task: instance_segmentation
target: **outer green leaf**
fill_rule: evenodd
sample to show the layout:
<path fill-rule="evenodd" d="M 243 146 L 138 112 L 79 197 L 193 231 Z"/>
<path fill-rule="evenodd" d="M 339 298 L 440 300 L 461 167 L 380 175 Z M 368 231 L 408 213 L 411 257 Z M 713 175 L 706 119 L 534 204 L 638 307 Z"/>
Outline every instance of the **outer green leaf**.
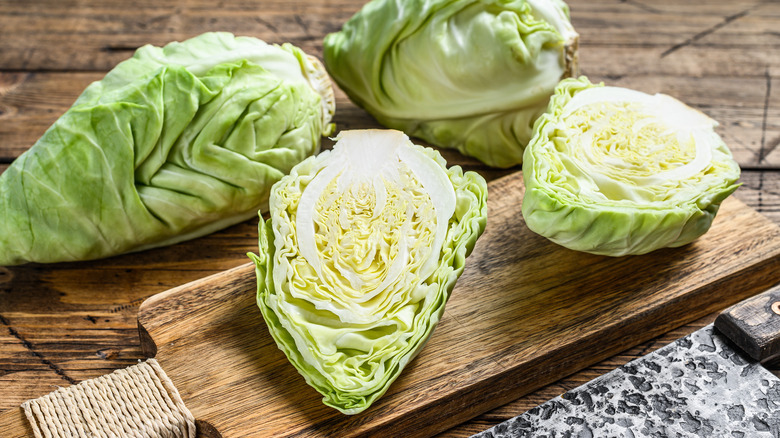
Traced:
<path fill-rule="evenodd" d="M 323 70 L 292 45 L 270 46 L 257 39 L 212 32 L 161 48 L 146 45 L 100 80 L 90 85 L 67 112 L 0 176 L 0 265 L 92 259 L 169 244 L 199 236 L 253 217 L 259 209 L 265 209 L 271 185 L 303 159 L 319 150 L 320 138 L 332 114 L 332 97 Z"/>
<path fill-rule="evenodd" d="M 474 172 L 464 172 L 457 166 L 448 169 L 438 152 L 412 144 L 405 135 L 396 131 L 368 131 L 343 131 L 333 149 L 304 161 L 272 188 L 269 220 L 260 223 L 259 255 L 249 254 L 256 264 L 258 282 L 257 301 L 274 339 L 306 381 L 324 396 L 324 403 L 350 415 L 361 412 L 382 395 L 422 348 L 443 314 L 445 305 L 468 256 L 485 227 L 487 187 L 483 178 Z"/>
<path fill-rule="evenodd" d="M 577 35 L 569 21 L 567 5 L 559 0 L 373 0 L 348 21 L 340 32 L 328 35 L 324 42 L 324 57 L 329 73 L 350 98 L 369 112 L 382 124 L 421 138 L 437 146 L 455 148 L 492 166 L 506 167 L 521 163 L 523 150 L 531 136 L 534 121 L 543 112 L 557 82 L 575 70 Z"/>
<path fill-rule="evenodd" d="M 629 89 L 594 85 L 584 77 L 561 81 L 546 113 L 535 124 L 535 135 L 525 152 L 523 170 L 526 189 L 522 209 L 525 220 L 530 229 L 569 249 L 613 256 L 646 253 L 662 247 L 677 247 L 689 243 L 708 231 L 722 201 L 736 189 L 740 171 L 728 148 L 714 130 L 717 123 L 705 115 L 668 96 L 658 94 L 653 96 Z"/>

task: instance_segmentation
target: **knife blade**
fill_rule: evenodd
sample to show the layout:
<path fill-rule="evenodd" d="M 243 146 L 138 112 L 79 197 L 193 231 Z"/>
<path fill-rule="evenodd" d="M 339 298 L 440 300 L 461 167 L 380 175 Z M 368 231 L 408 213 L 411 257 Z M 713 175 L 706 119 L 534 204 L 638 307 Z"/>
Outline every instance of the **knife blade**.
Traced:
<path fill-rule="evenodd" d="M 733 437 L 742 438 L 765 437 L 780 438 L 780 379 L 762 365 L 780 354 L 780 284 L 771 289 L 734 305 L 720 314 L 714 322 L 649 354 L 639 358 L 524 413 L 477 434 L 471 438 L 636 437 Z"/>

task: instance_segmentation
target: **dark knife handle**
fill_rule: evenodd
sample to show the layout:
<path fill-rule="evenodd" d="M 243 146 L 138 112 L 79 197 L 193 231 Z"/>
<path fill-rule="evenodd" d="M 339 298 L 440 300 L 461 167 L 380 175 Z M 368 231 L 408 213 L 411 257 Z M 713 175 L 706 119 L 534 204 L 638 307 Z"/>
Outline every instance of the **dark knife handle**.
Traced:
<path fill-rule="evenodd" d="M 764 292 L 742 301 L 727 309 L 717 317 L 714 324 L 716 328 L 754 359 L 762 362 L 780 354 L 780 284 Z"/>

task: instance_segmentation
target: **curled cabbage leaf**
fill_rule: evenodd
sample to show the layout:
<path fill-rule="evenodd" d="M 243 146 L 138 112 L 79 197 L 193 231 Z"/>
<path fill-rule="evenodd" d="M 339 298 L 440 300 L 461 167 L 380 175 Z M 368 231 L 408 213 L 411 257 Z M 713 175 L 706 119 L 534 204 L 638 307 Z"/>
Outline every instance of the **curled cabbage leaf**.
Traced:
<path fill-rule="evenodd" d="M 275 341 L 307 382 L 324 396 L 323 402 L 347 414 L 360 413 L 380 397 L 425 344 L 444 312 L 445 304 L 486 222 L 486 181 L 475 172 L 464 172 L 457 165 L 447 169 L 444 159 L 435 150 L 415 145 L 399 131 L 359 130 L 341 132 L 333 149 L 304 161 L 272 188 L 269 220 L 259 223 L 259 255 L 249 254 L 255 263 L 258 282 L 257 303 Z"/>
<path fill-rule="evenodd" d="M 524 155 L 523 171 L 526 188 L 522 208 L 524 219 L 531 230 L 567 248 L 597 254 L 616 256 L 647 253 L 659 248 L 682 246 L 695 240 L 709 229 L 722 201 L 736 189 L 740 170 L 729 149 L 714 129 L 718 124 L 706 115 L 667 95 L 650 95 L 630 89 L 595 85 L 583 77 L 562 81 L 550 103 L 548 112 L 537 121 L 534 136 Z"/>
<path fill-rule="evenodd" d="M 544 112 L 555 87 L 561 78 L 576 74 L 576 53 L 578 37 L 569 20 L 568 6 L 560 0 L 371 0 L 344 25 L 341 31 L 326 36 L 323 49 L 325 66 L 332 77 L 354 102 L 365 109 L 383 125 L 400 130 L 440 147 L 454 148 L 491 166 L 508 167 L 521 163 L 524 147 L 530 139 L 535 119 Z"/>
<path fill-rule="evenodd" d="M 292 45 L 270 45 L 251 37 L 236 37 L 228 33 L 208 33 L 180 43 L 172 43 L 162 48 L 149 45 L 138 49 L 133 57 L 119 64 L 101 80 L 88 86 L 70 109 L 63 114 L 31 148 L 14 161 L 0 177 L 0 265 L 93 259 L 170 244 L 197 237 L 254 217 L 259 209 L 265 210 L 271 186 L 303 159 L 319 151 L 321 136 L 326 135 L 334 109 L 331 84 L 321 64 Z"/>

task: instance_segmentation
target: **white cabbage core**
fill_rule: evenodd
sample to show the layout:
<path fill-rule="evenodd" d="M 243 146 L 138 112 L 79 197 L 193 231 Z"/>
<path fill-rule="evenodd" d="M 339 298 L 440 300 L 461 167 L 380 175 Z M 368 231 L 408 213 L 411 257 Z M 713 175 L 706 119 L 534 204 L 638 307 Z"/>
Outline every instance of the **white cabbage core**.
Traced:
<path fill-rule="evenodd" d="M 366 131 L 344 131 L 332 151 L 323 153 L 316 161 L 314 175 L 300 191 L 288 190 L 289 202 L 298 206 L 288 209 L 297 245 L 290 248 L 290 241 L 277 241 L 277 254 L 281 254 L 293 268 L 274 273 L 288 278 L 274 278 L 276 284 L 287 284 L 291 294 L 314 304 L 317 309 L 331 311 L 343 323 L 369 324 L 386 319 L 386 315 L 401 312 L 403 307 L 420 301 L 424 295 L 421 283 L 435 271 L 450 219 L 455 211 L 455 193 L 444 169 L 415 147 L 403 133 L 396 131 Z"/>
<path fill-rule="evenodd" d="M 702 113 L 666 95 L 651 95 L 628 89 L 613 87 L 594 87 L 579 92 L 564 106 L 552 140 L 562 167 L 562 185 L 579 198 L 599 202 L 605 200 L 644 203 L 679 201 L 695 196 L 698 192 L 684 190 L 686 185 L 697 184 L 708 178 L 708 174 L 713 174 L 713 152 L 722 142 L 713 129 L 718 124 Z"/>

